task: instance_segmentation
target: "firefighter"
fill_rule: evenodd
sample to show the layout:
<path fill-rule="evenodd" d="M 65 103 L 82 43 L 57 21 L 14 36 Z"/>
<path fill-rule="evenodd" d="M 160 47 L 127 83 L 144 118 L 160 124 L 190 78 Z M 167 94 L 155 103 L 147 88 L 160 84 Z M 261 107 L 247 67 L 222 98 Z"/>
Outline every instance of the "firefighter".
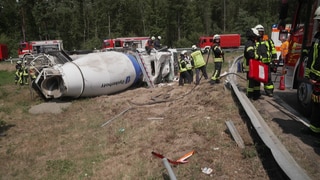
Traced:
<path fill-rule="evenodd" d="M 179 81 L 179 86 L 183 86 L 185 84 L 183 83 L 187 83 L 190 84 L 191 82 L 191 78 L 188 72 L 187 71 L 187 63 L 185 59 L 185 51 L 183 51 L 180 53 L 180 57 L 178 63 L 179 61 L 179 74 L 180 72 Z"/>
<path fill-rule="evenodd" d="M 145 48 L 147 52 L 148 55 L 150 55 L 151 51 L 154 47 L 154 44 L 155 38 L 153 35 L 152 38 L 151 36 L 149 40 L 148 38 L 148 41 L 146 43 Z"/>
<path fill-rule="evenodd" d="M 318 7 L 315 12 L 315 14 L 314 19 L 317 20 L 318 30 L 313 39 L 312 45 L 309 52 L 308 57 L 307 65 L 305 71 L 305 76 L 309 81 L 312 85 L 312 96 L 311 94 L 312 111 L 310 121 L 310 126 L 307 128 L 302 129 L 302 132 L 306 134 L 314 135 L 315 136 L 320 137 L 320 112 L 319 114 L 320 108 L 320 58 L 319 53 L 320 43 L 319 45 L 320 39 L 320 7 Z"/>
<path fill-rule="evenodd" d="M 31 81 L 31 82 L 35 80 L 36 78 L 36 70 L 34 66 L 30 66 L 29 69 L 29 73 Z"/>
<path fill-rule="evenodd" d="M 206 79 L 208 79 L 208 76 L 206 70 L 206 63 L 203 58 L 201 51 L 197 49 L 196 45 L 193 45 L 192 47 L 192 51 L 191 56 L 193 63 L 194 61 L 194 66 L 196 74 L 196 80 L 195 84 L 198 85 L 199 85 L 200 81 L 200 72 L 201 70 L 202 74 L 205 78 Z"/>
<path fill-rule="evenodd" d="M 23 72 L 22 61 L 20 60 L 19 59 L 16 63 L 15 69 L 16 67 L 15 76 L 15 84 L 18 84 L 23 85 Z"/>
<path fill-rule="evenodd" d="M 264 27 L 261 25 L 259 24 L 254 27 L 258 30 L 260 36 L 257 42 L 256 41 L 257 51 L 258 55 L 263 57 L 262 58 L 261 60 L 264 64 L 268 65 L 268 81 L 265 85 L 264 83 L 264 89 L 267 96 L 271 97 L 273 96 L 274 86 L 272 79 L 271 73 L 273 72 L 274 68 L 274 61 L 277 57 L 277 53 L 275 48 L 274 43 L 271 39 L 268 39 L 264 37 Z"/>
<path fill-rule="evenodd" d="M 220 35 L 217 34 L 213 36 L 213 47 L 212 45 L 211 49 L 213 53 L 214 61 L 214 71 L 210 81 L 211 86 L 212 85 L 216 83 L 220 83 L 220 76 L 222 65 L 224 59 L 223 57 L 224 53 L 221 48 L 220 45 Z"/>
<path fill-rule="evenodd" d="M 154 42 L 154 45 L 155 49 L 158 49 L 156 50 L 161 49 L 161 36 L 157 36 L 157 37 Z"/>
<path fill-rule="evenodd" d="M 29 74 L 28 73 L 27 61 L 25 60 L 22 67 L 23 74 L 22 75 L 23 84 L 28 85 L 29 84 L 28 81 Z"/>
<path fill-rule="evenodd" d="M 286 55 L 288 54 L 289 40 L 289 34 L 288 36 L 283 38 L 281 41 L 282 43 L 280 47 L 281 55 L 280 53 L 278 64 L 275 66 L 279 66 L 281 62 L 282 65 L 283 64 L 282 70 L 281 73 L 284 74 L 285 74 L 285 65 L 284 67 Z"/>
<path fill-rule="evenodd" d="M 189 72 L 190 78 L 190 83 L 194 82 L 193 81 L 193 75 L 194 77 L 193 69 L 194 65 L 193 61 L 190 57 L 189 55 L 188 57 L 188 52 L 185 50 L 181 52 L 184 56 L 185 62 L 186 60 L 186 66 L 188 74 Z"/>
<path fill-rule="evenodd" d="M 288 34 L 288 37 L 284 37 L 281 41 L 282 43 L 280 47 L 280 50 L 281 52 L 279 60 L 280 58 L 283 62 L 284 64 L 284 60 L 285 58 L 288 53 L 289 41 L 288 42 L 289 36 Z"/>
<path fill-rule="evenodd" d="M 248 78 L 247 87 L 247 97 L 252 99 L 255 100 L 259 99 L 261 95 L 260 90 L 260 82 L 255 80 L 251 78 L 249 78 L 249 60 L 259 60 L 260 57 L 259 56 L 256 51 L 256 43 L 260 35 L 259 34 L 258 30 L 254 28 L 250 28 L 252 29 L 247 30 L 246 34 L 247 40 L 246 44 L 245 42 L 244 55 L 244 68 L 247 73 L 247 80 Z"/>

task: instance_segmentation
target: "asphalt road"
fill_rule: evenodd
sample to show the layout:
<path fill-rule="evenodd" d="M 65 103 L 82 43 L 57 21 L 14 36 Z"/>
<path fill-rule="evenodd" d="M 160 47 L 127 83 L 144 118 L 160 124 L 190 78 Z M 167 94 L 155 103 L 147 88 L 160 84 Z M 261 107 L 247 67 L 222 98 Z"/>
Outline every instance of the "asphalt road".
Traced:
<path fill-rule="evenodd" d="M 274 87 L 275 87 L 274 91 L 274 95 L 277 96 L 286 103 L 298 112 L 299 112 L 299 107 L 297 99 L 297 91 L 298 90 L 294 89 L 285 88 L 285 90 L 280 90 L 280 85 L 279 87 L 280 81 L 280 77 L 279 75 L 276 79 L 276 74 L 273 74 L 272 80 L 273 78 L 274 82 Z"/>

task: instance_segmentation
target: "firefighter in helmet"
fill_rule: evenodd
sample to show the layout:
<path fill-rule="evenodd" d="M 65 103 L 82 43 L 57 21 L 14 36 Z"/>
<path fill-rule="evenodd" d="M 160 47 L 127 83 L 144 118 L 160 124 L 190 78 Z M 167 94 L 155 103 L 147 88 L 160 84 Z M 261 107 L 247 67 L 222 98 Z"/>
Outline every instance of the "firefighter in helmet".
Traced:
<path fill-rule="evenodd" d="M 255 26 L 255 29 L 258 30 L 260 36 L 257 42 L 256 41 L 257 51 L 258 55 L 261 56 L 261 60 L 264 64 L 268 65 L 268 81 L 265 85 L 264 83 L 264 89 L 267 96 L 271 97 L 273 96 L 274 86 L 272 79 L 271 72 L 273 71 L 274 67 L 274 61 L 277 57 L 276 50 L 274 44 L 274 42 L 270 39 L 265 38 L 264 33 L 264 27 L 261 25 L 259 24 Z"/>
<path fill-rule="evenodd" d="M 220 76 L 222 65 L 224 59 L 223 57 L 224 53 L 221 48 L 220 43 L 220 36 L 221 35 L 217 34 L 213 36 L 213 47 L 212 45 L 211 49 L 213 53 L 214 61 L 214 71 L 210 81 L 211 86 L 212 85 L 216 83 L 220 83 Z"/>
<path fill-rule="evenodd" d="M 29 84 L 28 81 L 29 74 L 28 71 L 27 61 L 25 60 L 22 67 L 23 72 L 22 76 L 23 76 L 22 80 L 23 78 L 23 84 L 28 85 Z"/>
<path fill-rule="evenodd" d="M 153 35 L 152 38 L 151 36 L 149 40 L 148 38 L 148 41 L 146 43 L 145 48 L 147 52 L 148 55 L 150 55 L 151 51 L 154 47 L 154 44 L 155 38 Z"/>
<path fill-rule="evenodd" d="M 186 51 L 184 50 L 185 51 L 181 51 L 179 61 L 178 60 L 179 64 L 179 71 L 180 75 L 179 80 L 179 86 L 183 86 L 185 84 L 183 83 L 187 83 L 190 84 L 191 82 L 191 78 L 187 70 L 187 63 L 185 57 L 185 55 Z"/>
<path fill-rule="evenodd" d="M 191 59 L 189 55 L 188 57 L 188 52 L 185 50 L 181 52 L 183 55 L 186 62 L 187 73 L 188 72 L 190 76 L 190 83 L 194 82 L 193 81 L 193 77 L 194 75 L 193 71 L 194 63 L 192 59 Z"/>
<path fill-rule="evenodd" d="M 247 41 L 245 44 L 244 53 L 244 68 L 247 73 L 248 84 L 247 85 L 247 97 L 252 99 L 255 100 L 259 99 L 261 95 L 260 92 L 260 82 L 251 78 L 249 78 L 249 61 L 254 61 L 259 59 L 259 56 L 256 51 L 256 43 L 260 35 L 259 34 L 258 30 L 254 28 L 250 28 L 252 29 L 248 29 L 246 33 Z"/>
<path fill-rule="evenodd" d="M 154 42 L 154 45 L 155 49 L 158 49 L 156 50 L 161 49 L 161 36 L 157 36 L 157 37 Z"/>
<path fill-rule="evenodd" d="M 16 69 L 15 74 L 15 84 L 18 84 L 23 85 L 23 71 L 22 62 L 23 61 L 19 60 L 16 62 L 15 69 Z"/>
<path fill-rule="evenodd" d="M 308 57 L 307 65 L 305 71 L 305 76 L 309 81 L 312 85 L 312 96 L 311 94 L 312 111 L 310 121 L 310 126 L 306 128 L 302 129 L 302 132 L 306 134 L 314 135 L 315 136 L 320 137 L 320 112 L 319 114 L 320 108 L 320 58 L 319 53 L 320 43 L 319 45 L 320 39 L 320 7 L 318 7 L 315 12 L 314 17 L 314 18 L 317 22 L 318 30 L 314 36 L 311 48 L 309 52 Z"/>
<path fill-rule="evenodd" d="M 196 74 L 196 80 L 195 84 L 198 85 L 199 85 L 200 81 L 200 72 L 201 70 L 202 74 L 205 78 L 206 79 L 208 79 L 208 76 L 206 70 L 206 63 L 203 58 L 202 53 L 200 50 L 198 50 L 196 45 L 193 45 L 192 47 L 192 51 L 191 56 L 193 63 L 194 61 L 194 66 Z"/>

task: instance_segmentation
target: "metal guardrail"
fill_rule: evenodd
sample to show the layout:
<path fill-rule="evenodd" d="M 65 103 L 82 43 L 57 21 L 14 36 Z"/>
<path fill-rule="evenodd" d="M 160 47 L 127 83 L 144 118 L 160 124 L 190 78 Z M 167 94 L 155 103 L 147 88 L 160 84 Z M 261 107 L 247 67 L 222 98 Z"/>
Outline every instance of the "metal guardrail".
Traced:
<path fill-rule="evenodd" d="M 235 75 L 232 74 L 227 77 L 228 82 L 231 84 L 232 88 L 243 107 L 247 114 L 253 126 L 260 137 L 265 144 L 271 151 L 274 158 L 280 167 L 290 179 L 303 180 L 307 180 L 311 179 L 301 167 L 297 163 L 285 147 L 277 137 L 272 131 L 260 114 L 251 102 L 244 93 L 240 92 L 234 80 Z M 237 73 L 237 65 L 238 61 L 244 57 L 239 55 L 234 61 L 230 69 L 229 68 L 230 73 Z"/>
<path fill-rule="evenodd" d="M 12 62 L 10 63 L 17 61 L 21 59 L 19 58 L 8 58 L 10 59 L 6 59 L 5 62 Z"/>

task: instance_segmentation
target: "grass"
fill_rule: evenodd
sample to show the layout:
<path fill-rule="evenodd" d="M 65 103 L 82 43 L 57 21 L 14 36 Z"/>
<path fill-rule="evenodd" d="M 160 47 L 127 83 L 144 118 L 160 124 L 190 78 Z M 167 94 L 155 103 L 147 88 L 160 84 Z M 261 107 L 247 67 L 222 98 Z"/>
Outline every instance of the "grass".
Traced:
<path fill-rule="evenodd" d="M 0 87 L 4 85 L 11 84 L 14 82 L 15 72 L 13 71 L 4 70 L 0 70 Z"/>
<path fill-rule="evenodd" d="M 0 165 L 0 174 L 3 179 L 137 179 L 162 179 L 167 172 L 160 158 L 152 157 L 151 150 L 163 154 L 170 159 L 177 159 L 191 150 L 195 150 L 196 154 L 189 159 L 189 163 L 172 167 L 178 179 L 213 179 L 201 172 L 201 167 L 210 167 L 214 169 L 214 178 L 245 179 L 257 177 L 266 177 L 261 172 L 262 167 L 259 163 L 258 157 L 251 157 L 251 151 L 244 153 L 237 148 L 235 143 L 226 131 L 225 120 L 230 119 L 237 121 L 236 126 L 242 126 L 237 107 L 234 103 L 229 92 L 222 89 L 223 85 L 211 86 L 204 82 L 193 91 L 191 95 L 173 102 L 150 105 L 140 107 L 136 106 L 103 127 L 100 126 L 121 112 L 128 108 L 128 100 L 136 102 L 149 102 L 150 98 L 160 94 L 168 94 L 170 99 L 179 96 L 190 90 L 191 86 L 177 87 L 179 86 L 150 89 L 144 88 L 127 91 L 119 94 L 92 98 L 85 98 L 72 101 L 72 105 L 59 114 L 31 114 L 27 112 L 31 106 L 44 102 L 39 99 L 31 99 L 28 86 L 14 86 L 13 81 L 11 78 L 7 83 L 0 87 L 1 97 L 0 104 L 6 104 L 1 107 L 0 118 L 13 127 L 6 129 L 7 137 L 1 140 L 0 157 L 5 164 Z M 246 164 L 249 158 L 256 161 L 255 167 L 259 173 L 253 174 L 234 174 L 241 167 L 251 167 L 252 163 Z M 208 63 L 208 75 L 212 76 L 213 63 Z M 159 120 L 149 120 L 150 117 L 163 117 Z M 235 55 L 226 53 L 226 57 L 230 58 Z M 224 64 L 224 69 L 228 67 L 227 60 Z M 227 162 L 227 158 L 232 160 Z"/>

